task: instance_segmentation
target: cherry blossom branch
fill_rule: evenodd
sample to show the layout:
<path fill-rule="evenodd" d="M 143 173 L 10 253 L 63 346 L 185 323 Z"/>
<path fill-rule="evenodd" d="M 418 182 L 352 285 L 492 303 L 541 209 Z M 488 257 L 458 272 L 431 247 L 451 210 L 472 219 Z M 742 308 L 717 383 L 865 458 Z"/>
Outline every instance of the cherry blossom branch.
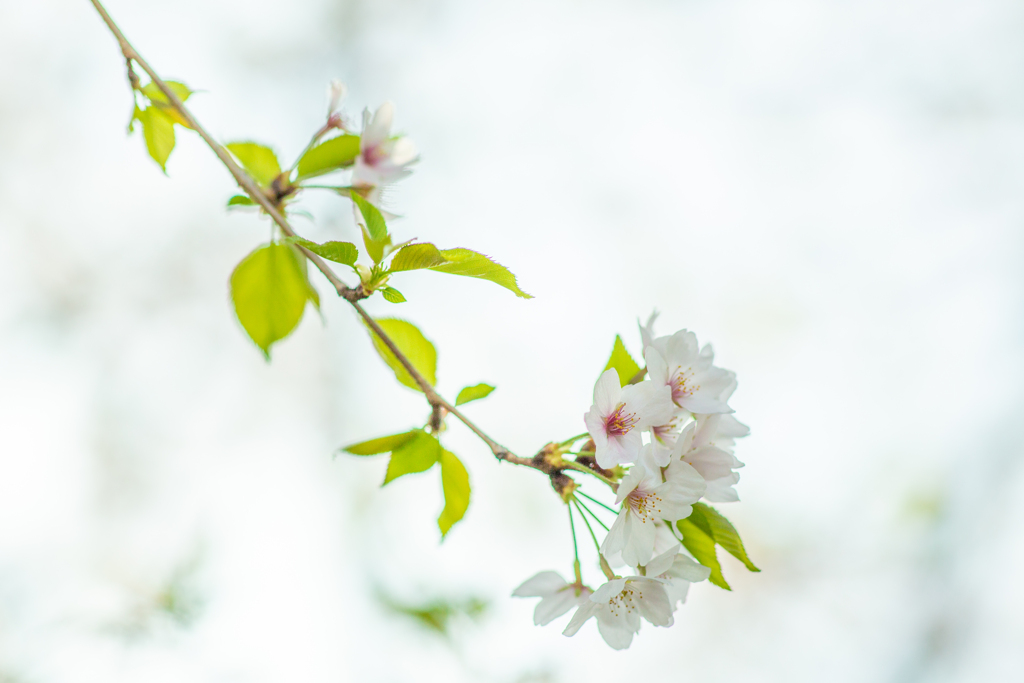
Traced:
<path fill-rule="evenodd" d="M 549 476 L 557 492 L 562 493 L 566 486 L 564 470 L 570 469 L 590 474 L 613 486 L 615 482 L 585 466 L 558 457 L 552 458 L 548 446 L 532 458 L 519 457 L 490 437 L 453 405 L 444 399 L 417 369 L 380 326 L 363 308 L 359 301 L 371 295 L 361 285 L 353 288 L 345 284 L 323 259 L 300 245 L 296 245 L 304 256 L 327 278 L 339 296 L 349 302 L 366 324 L 394 355 L 423 392 L 432 409 L 432 426 L 438 429 L 445 413 L 451 413 L 486 444 L 498 460 L 533 468 Z M 242 189 L 267 213 L 286 237 L 298 236 L 275 204 L 244 169 L 238 165 L 227 150 L 213 138 L 195 118 L 175 92 L 140 55 L 127 39 L 99 0 L 89 0 L 116 39 L 127 64 L 128 77 L 133 91 L 141 87 L 132 64 L 137 63 L 180 115 L 187 125 L 199 135 L 228 170 Z"/>

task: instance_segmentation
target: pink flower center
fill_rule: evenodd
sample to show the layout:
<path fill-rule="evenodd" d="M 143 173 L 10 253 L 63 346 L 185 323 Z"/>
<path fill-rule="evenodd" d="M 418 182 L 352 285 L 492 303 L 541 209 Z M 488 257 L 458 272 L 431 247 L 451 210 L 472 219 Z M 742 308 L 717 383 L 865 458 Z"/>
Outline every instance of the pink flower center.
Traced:
<path fill-rule="evenodd" d="M 625 403 L 620 403 L 616 408 L 605 420 L 605 426 L 606 434 L 610 437 L 614 437 L 623 436 L 633 429 L 638 420 L 635 413 L 625 413 Z"/>
<path fill-rule="evenodd" d="M 369 147 L 363 151 L 363 159 L 370 167 L 376 167 L 386 162 L 389 158 L 389 151 L 386 144 L 382 144 L 374 145 Z"/>
<path fill-rule="evenodd" d="M 701 387 L 688 384 L 688 380 L 692 379 L 692 371 L 684 371 L 678 365 L 669 382 L 672 392 L 673 401 L 678 405 L 683 398 L 693 395 Z"/>
<path fill-rule="evenodd" d="M 677 421 L 674 417 L 669 423 L 662 425 L 652 427 L 652 432 L 655 439 L 663 444 L 670 445 L 674 445 L 679 435 L 675 430 L 677 425 Z"/>

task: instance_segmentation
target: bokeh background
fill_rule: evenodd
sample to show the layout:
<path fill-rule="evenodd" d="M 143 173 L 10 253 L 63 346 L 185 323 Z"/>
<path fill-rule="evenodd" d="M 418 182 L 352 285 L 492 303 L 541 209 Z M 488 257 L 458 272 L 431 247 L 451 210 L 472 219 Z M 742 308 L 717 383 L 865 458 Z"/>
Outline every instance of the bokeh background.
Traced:
<path fill-rule="evenodd" d="M 421 681 L 570 682 L 628 679 L 726 681 L 1018 681 L 1024 670 L 1024 477 L 1022 473 L 1022 227 L 1024 216 L 1024 6 L 1011 0 L 775 0 L 527 0 L 484 3 L 465 0 L 111 1 L 108 8 L 155 68 L 202 91 L 189 104 L 217 138 L 266 141 L 290 161 L 321 121 L 331 77 L 349 83 L 348 113 L 391 99 L 423 157 L 416 173 L 386 196 L 397 235 L 480 249 L 512 268 L 536 299 L 526 302 L 488 283 L 421 272 L 395 282 L 410 300 L 398 308 L 376 299 L 369 309 L 414 320 L 438 347 L 440 388 L 448 395 L 479 380 L 498 385 L 490 399 L 466 408 L 484 428 L 521 454 L 577 432 L 616 332 L 637 351 L 636 320 L 657 307 L 661 332 L 692 328 L 741 379 L 733 404 L 753 434 L 740 445 L 742 503 L 721 506 L 742 532 L 760 575 L 724 558 L 733 593 L 698 584 L 672 629 L 644 628 L 629 652 L 611 652 L 590 624 L 574 639 L 531 625 L 532 604 L 507 595 L 538 569 L 572 570 L 565 511 L 537 473 L 499 465 L 460 425 L 452 424 L 445 443 L 469 465 L 475 493 L 468 517 L 439 545 L 440 488 L 435 471 L 380 488 L 385 459 L 333 456 L 338 446 L 421 424 L 427 412 L 419 396 L 395 383 L 345 304 L 324 296 L 323 322 L 311 313 L 266 364 L 236 323 L 228 303 L 227 278 L 234 264 L 269 234 L 268 224 L 251 213 L 225 213 L 231 179 L 195 136 L 181 132 L 165 178 L 125 128 L 131 108 L 120 53 L 87 1 L 3 2 L 0 31 L 0 682 L 13 683 L 100 681 Z M 325 195 L 306 202 L 316 222 L 296 220 L 310 239 L 353 239 L 348 203 Z M 592 554 L 583 556 L 589 579 L 598 581 Z"/>

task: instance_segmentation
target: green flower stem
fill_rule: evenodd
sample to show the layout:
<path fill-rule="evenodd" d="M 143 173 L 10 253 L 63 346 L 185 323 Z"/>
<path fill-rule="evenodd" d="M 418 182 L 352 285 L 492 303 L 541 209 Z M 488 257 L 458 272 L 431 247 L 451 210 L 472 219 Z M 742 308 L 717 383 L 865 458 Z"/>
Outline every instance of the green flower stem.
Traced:
<path fill-rule="evenodd" d="M 592 502 L 602 507 L 616 515 L 618 515 L 618 511 L 611 507 L 597 500 L 583 492 L 579 489 L 578 493 L 586 498 Z"/>

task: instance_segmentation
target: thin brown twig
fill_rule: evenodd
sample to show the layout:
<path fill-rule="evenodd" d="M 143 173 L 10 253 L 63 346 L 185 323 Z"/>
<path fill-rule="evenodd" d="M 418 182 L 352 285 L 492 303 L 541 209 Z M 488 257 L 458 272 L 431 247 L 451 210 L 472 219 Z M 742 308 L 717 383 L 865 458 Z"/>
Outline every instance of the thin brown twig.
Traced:
<path fill-rule="evenodd" d="M 370 295 L 361 287 L 349 288 L 319 256 L 297 245 L 308 260 L 313 263 L 334 287 L 340 297 L 348 301 L 368 326 L 395 356 L 421 389 L 435 414 L 441 409 L 455 416 L 487 445 L 498 460 L 533 468 L 553 477 L 565 469 L 576 469 L 593 474 L 589 469 L 572 467 L 570 463 L 555 464 L 539 455 L 532 458 L 519 457 L 491 438 L 454 406 L 442 398 L 374 319 L 364 310 L 359 301 Z M 117 40 L 126 62 L 132 89 L 139 89 L 139 82 L 132 66 L 133 61 L 141 67 L 186 122 L 207 144 L 232 175 L 238 184 L 271 218 L 288 238 L 297 235 L 283 215 L 250 175 L 238 165 L 225 148 L 216 141 L 195 118 L 177 95 L 130 43 L 99 0 L 90 0 L 104 22 Z"/>

